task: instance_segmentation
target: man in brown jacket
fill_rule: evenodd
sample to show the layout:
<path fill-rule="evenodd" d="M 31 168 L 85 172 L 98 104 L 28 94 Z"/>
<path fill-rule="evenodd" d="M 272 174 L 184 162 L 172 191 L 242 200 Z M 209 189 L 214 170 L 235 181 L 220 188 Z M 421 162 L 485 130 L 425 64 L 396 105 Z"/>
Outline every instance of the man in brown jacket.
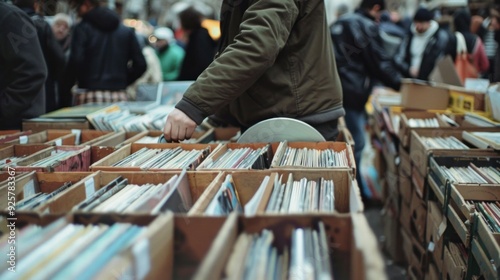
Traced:
<path fill-rule="evenodd" d="M 221 14 L 221 44 L 215 59 L 187 91 L 172 113 L 168 116 L 164 131 L 166 140 L 181 140 L 190 138 L 196 126 L 208 116 L 215 120 L 228 124 L 239 126 L 244 130 L 263 120 L 278 117 L 287 117 L 301 120 L 313 126 L 328 140 L 335 140 L 337 133 L 337 119 L 345 114 L 342 104 L 342 91 L 336 67 L 332 44 L 326 18 L 323 0 L 293 0 L 289 1 L 277 0 L 223 0 Z"/>

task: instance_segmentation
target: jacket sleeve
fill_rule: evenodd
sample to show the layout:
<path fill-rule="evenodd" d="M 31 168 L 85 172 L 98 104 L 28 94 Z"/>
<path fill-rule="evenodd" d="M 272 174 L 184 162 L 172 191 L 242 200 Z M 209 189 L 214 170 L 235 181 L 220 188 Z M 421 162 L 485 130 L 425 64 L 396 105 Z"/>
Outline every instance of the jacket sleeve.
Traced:
<path fill-rule="evenodd" d="M 4 76 L 0 78 L 5 86 L 4 90 L 0 93 L 0 118 L 7 119 L 18 116 L 21 112 L 25 111 L 32 106 L 33 101 L 43 88 L 47 74 L 46 66 L 35 27 L 28 17 L 22 18 L 14 13 L 10 13 L 0 24 L 1 28 L 0 35 L 0 60 L 5 68 Z"/>
<path fill-rule="evenodd" d="M 372 77 L 376 77 L 379 81 L 388 86 L 396 90 L 399 90 L 401 82 L 402 77 L 400 73 L 393 64 L 391 59 L 388 56 L 383 46 L 381 37 L 377 26 L 369 26 L 367 32 L 374 34 L 371 41 L 366 48 L 363 49 L 363 54 L 365 66 L 369 71 Z"/>
<path fill-rule="evenodd" d="M 243 93 L 254 84 L 265 71 L 273 65 L 279 53 L 285 45 L 298 14 L 298 9 L 294 1 L 272 0 L 258 0 L 249 6 L 244 15 L 240 28 L 239 33 L 234 40 L 224 51 L 198 78 L 196 82 L 188 89 L 183 98 L 176 106 L 199 125 L 205 117 L 216 112 Z"/>
<path fill-rule="evenodd" d="M 134 33 L 134 31 L 130 30 L 131 37 L 130 41 L 131 43 L 130 56 L 130 60 L 132 64 L 130 68 L 129 66 L 127 78 L 128 85 L 132 84 L 145 73 L 147 68 L 147 64 L 137 39 Z"/>
<path fill-rule="evenodd" d="M 408 47 L 409 41 L 409 37 L 406 37 L 401 44 L 394 58 L 393 62 L 396 67 L 404 77 L 410 77 L 410 66 L 406 61 L 406 52 Z"/>

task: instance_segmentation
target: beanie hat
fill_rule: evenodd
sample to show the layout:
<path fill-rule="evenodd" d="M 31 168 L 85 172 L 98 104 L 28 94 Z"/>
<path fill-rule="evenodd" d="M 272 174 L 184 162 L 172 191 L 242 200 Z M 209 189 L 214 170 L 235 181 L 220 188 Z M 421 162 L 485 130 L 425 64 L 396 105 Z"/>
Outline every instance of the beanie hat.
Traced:
<path fill-rule="evenodd" d="M 433 12 L 432 12 L 425 8 L 419 8 L 416 13 L 414 17 L 414 21 L 421 22 L 425 22 L 433 20 L 434 16 Z"/>
<path fill-rule="evenodd" d="M 165 40 L 169 43 L 173 42 L 175 38 L 174 35 L 173 31 L 169 28 L 165 27 L 159 27 L 154 31 L 153 35 L 157 38 L 161 40 Z"/>

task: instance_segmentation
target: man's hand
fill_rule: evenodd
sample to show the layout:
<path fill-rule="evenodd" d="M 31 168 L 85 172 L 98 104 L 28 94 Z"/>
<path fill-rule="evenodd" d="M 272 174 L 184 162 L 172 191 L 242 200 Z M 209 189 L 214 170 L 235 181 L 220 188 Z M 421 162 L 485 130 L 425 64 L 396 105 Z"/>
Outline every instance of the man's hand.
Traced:
<path fill-rule="evenodd" d="M 415 67 L 411 67 L 409 71 L 411 77 L 413 78 L 417 78 L 419 74 L 419 69 Z"/>
<path fill-rule="evenodd" d="M 180 141 L 191 138 L 191 137 L 197 126 L 197 124 L 184 113 L 181 110 L 175 109 L 168 115 L 165 126 L 163 130 L 164 136 L 167 141 Z"/>

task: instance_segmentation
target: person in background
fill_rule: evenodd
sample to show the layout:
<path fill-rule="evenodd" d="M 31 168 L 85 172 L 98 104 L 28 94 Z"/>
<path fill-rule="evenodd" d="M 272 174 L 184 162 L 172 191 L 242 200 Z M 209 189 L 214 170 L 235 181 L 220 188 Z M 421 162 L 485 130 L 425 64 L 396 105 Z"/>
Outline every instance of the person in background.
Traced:
<path fill-rule="evenodd" d="M 183 40 L 185 44 L 185 56 L 183 61 L 178 79 L 179 80 L 187 81 L 196 80 L 201 73 L 208 67 L 213 60 L 215 52 L 216 44 L 209 34 L 208 30 L 202 27 L 201 25 L 203 17 L 202 14 L 192 7 L 190 7 L 179 13 L 180 24 L 184 36 Z"/>
<path fill-rule="evenodd" d="M 365 132 L 366 120 L 365 105 L 376 83 L 380 82 L 389 87 L 398 90 L 400 86 L 401 75 L 393 65 L 391 59 L 386 53 L 377 23 L 385 6 L 384 0 L 363 0 L 359 9 L 354 14 L 347 14 L 339 18 L 331 28 L 331 35 L 334 46 L 336 60 L 343 91 L 343 103 L 346 113 L 345 120 L 348 128 L 352 135 L 355 142 L 354 151 L 356 165 L 360 167 L 362 152 L 365 146 Z M 362 192 L 362 200 L 367 203 L 369 199 L 369 193 L 363 185 L 360 172 L 356 172 L 357 180 Z"/>
<path fill-rule="evenodd" d="M 493 81 L 495 73 L 495 59 L 497 51 L 498 45 L 497 41 L 495 39 L 495 33 L 494 22 L 498 22 L 500 15 L 495 9 L 489 9 L 489 16 L 484 19 L 480 16 L 474 16 L 473 22 L 473 26 L 471 26 L 471 30 L 473 34 L 477 34 L 481 39 L 483 41 L 486 55 L 488 57 L 489 65 L 490 66 L 487 72 L 483 74 L 483 78 L 490 79 L 488 80 Z"/>
<path fill-rule="evenodd" d="M 47 74 L 47 70 L 42 51 L 35 26 L 29 16 L 16 7 L 12 5 L 0 1 L 0 112 L 0 130 L 9 130 L 14 129 L 19 131 L 22 127 L 22 120 L 37 117 L 45 113 L 45 100 L 44 85 Z"/>
<path fill-rule="evenodd" d="M 487 73 L 489 69 L 489 63 L 482 40 L 481 38 L 471 32 L 471 18 L 470 14 L 466 9 L 462 8 L 457 10 L 454 14 L 454 23 L 455 31 L 461 33 L 464 37 L 468 53 L 471 54 L 473 64 L 478 72 L 479 73 Z M 456 46 L 451 56 L 456 57 Z"/>
<path fill-rule="evenodd" d="M 154 48 L 150 44 L 149 40 L 144 34 L 136 33 L 137 38 L 138 40 L 147 64 L 147 69 L 144 74 L 131 85 L 127 89 L 127 95 L 129 100 L 135 100 L 138 85 L 143 84 L 157 84 L 163 82 L 162 75 L 162 71 L 160 61 L 158 57 Z"/>
<path fill-rule="evenodd" d="M 386 53 L 389 57 L 393 57 L 393 55 L 397 52 L 402 41 L 406 35 L 405 30 L 399 25 L 393 21 L 392 17 L 398 17 L 396 16 L 390 16 L 394 14 L 387 11 L 383 11 L 380 17 L 380 22 L 379 27 L 380 33 Z"/>
<path fill-rule="evenodd" d="M 338 119 L 345 114 L 342 104 L 342 90 L 336 67 L 332 43 L 329 37 L 324 2 L 323 0 L 308 0 L 306 6 L 302 0 L 264 0 L 238 1 L 224 0 L 222 4 L 221 41 L 218 54 L 213 62 L 187 90 L 168 117 L 163 131 L 166 141 L 190 139 L 196 127 L 208 116 L 211 124 L 228 124 L 240 127 L 243 131 L 261 121 L 278 117 L 285 117 L 297 119 L 307 123 L 320 132 L 327 141 L 335 141 L 338 134 Z M 275 128 L 274 134 L 287 127 Z"/>
<path fill-rule="evenodd" d="M 155 44 L 157 51 L 158 58 L 160 59 L 161 69 L 163 81 L 174 81 L 178 79 L 180 72 L 181 68 L 185 55 L 184 49 L 176 44 L 173 31 L 169 28 L 165 27 L 160 27 L 155 30 L 153 35 L 158 39 Z"/>
<path fill-rule="evenodd" d="M 69 57 L 71 38 L 70 32 L 72 27 L 73 22 L 70 16 L 63 13 L 59 13 L 54 16 L 52 23 L 52 29 L 54 36 L 59 43 L 64 53 L 67 61 Z"/>
<path fill-rule="evenodd" d="M 63 73 L 65 64 L 64 52 L 53 35 L 51 27 L 49 23 L 45 21 L 45 19 L 37 13 L 42 4 L 37 0 L 15 0 L 14 4 L 26 13 L 31 18 L 34 23 L 46 65 L 48 71 L 48 75 L 45 84 L 45 110 L 48 112 L 59 109 L 59 94 L 57 88 L 57 81 Z"/>
<path fill-rule="evenodd" d="M 422 80 L 428 80 L 429 76 L 436 65 L 437 61 L 446 55 L 452 55 L 455 44 L 451 38 L 451 34 L 444 30 L 440 29 L 438 23 L 433 20 L 434 14 L 425 8 L 419 8 L 414 17 L 410 32 L 401 45 L 395 57 L 395 63 L 404 76 L 408 78 L 416 78 Z"/>
<path fill-rule="evenodd" d="M 137 80 L 148 68 L 134 30 L 123 25 L 118 14 L 108 8 L 99 6 L 99 0 L 69 0 L 69 4 L 77 10 L 78 14 L 82 19 L 75 27 L 72 34 L 72 38 L 70 56 L 62 88 L 62 94 L 67 105 L 71 105 L 71 88 L 77 83 L 79 88 L 75 104 L 94 103 L 105 103 L 123 101 L 127 100 L 126 88 Z"/>

